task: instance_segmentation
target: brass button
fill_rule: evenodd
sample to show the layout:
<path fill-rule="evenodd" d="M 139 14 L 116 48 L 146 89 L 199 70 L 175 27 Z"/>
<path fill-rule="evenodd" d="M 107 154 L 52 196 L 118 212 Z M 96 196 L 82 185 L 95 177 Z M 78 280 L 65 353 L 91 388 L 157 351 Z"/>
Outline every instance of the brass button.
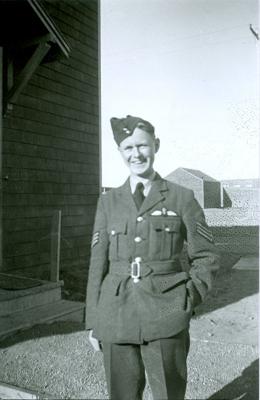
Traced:
<path fill-rule="evenodd" d="M 142 222 L 143 221 L 143 217 L 142 216 L 138 216 L 137 219 L 138 222 Z"/>
<path fill-rule="evenodd" d="M 142 240 L 142 238 L 140 237 L 135 237 L 134 240 L 136 243 L 140 243 Z"/>

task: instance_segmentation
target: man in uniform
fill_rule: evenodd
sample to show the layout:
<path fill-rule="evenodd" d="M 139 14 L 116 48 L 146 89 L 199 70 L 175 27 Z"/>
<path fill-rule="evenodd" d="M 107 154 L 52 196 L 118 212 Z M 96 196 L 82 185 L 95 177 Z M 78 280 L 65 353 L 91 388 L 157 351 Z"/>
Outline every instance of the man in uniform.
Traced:
<path fill-rule="evenodd" d="M 86 327 L 90 332 L 90 341 L 94 348 L 98 350 L 102 346 L 107 383 L 110 398 L 114 400 L 134 400 L 141 399 L 145 384 L 145 370 L 154 399 L 184 400 L 187 379 L 186 360 L 189 348 L 189 322 L 195 307 L 201 302 L 212 285 L 212 279 L 218 268 L 218 257 L 214 246 L 212 234 L 205 221 L 203 211 L 195 199 L 192 191 L 163 179 L 153 169 L 154 158 L 159 148 L 159 139 L 155 137 L 154 128 L 149 122 L 138 117 L 128 116 L 122 119 L 112 118 L 111 123 L 115 141 L 124 160 L 130 171 L 130 176 L 123 185 L 100 196 L 97 208 L 92 244 L 92 249 L 87 292 Z M 190 265 L 190 272 L 183 271 L 180 261 L 184 240 L 186 244 Z"/>

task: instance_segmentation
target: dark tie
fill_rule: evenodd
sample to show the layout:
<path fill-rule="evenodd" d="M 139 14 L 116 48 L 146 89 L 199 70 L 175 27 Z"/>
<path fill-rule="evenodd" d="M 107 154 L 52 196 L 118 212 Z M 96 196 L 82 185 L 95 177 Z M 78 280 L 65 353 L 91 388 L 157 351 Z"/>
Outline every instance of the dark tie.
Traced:
<path fill-rule="evenodd" d="M 139 182 L 136 187 L 134 194 L 133 192 L 133 197 L 138 210 L 139 210 L 142 204 L 145 197 L 143 193 L 144 189 L 144 185 L 140 182 Z"/>

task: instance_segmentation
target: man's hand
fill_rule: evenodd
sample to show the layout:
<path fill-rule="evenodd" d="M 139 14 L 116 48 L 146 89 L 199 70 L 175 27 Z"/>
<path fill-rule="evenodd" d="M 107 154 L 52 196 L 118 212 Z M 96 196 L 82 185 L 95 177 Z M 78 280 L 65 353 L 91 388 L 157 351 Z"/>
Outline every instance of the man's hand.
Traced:
<path fill-rule="evenodd" d="M 93 337 L 93 330 L 90 330 L 89 335 L 89 341 L 95 351 L 102 351 L 102 349 L 100 343 L 97 339 Z"/>

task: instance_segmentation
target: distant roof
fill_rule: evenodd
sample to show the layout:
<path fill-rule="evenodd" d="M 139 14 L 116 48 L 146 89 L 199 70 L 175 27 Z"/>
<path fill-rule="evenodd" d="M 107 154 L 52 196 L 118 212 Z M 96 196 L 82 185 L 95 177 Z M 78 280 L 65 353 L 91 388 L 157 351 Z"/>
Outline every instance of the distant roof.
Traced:
<path fill-rule="evenodd" d="M 253 179 L 238 179 L 222 180 L 222 182 L 223 186 L 230 187 L 239 187 L 243 188 L 247 187 L 248 188 L 252 187 L 255 188 L 259 188 L 260 184 L 260 180 L 256 178 L 251 178 Z"/>
<path fill-rule="evenodd" d="M 176 171 L 178 171 L 182 170 L 189 173 L 198 178 L 202 180 L 208 181 L 212 181 L 217 182 L 217 180 L 206 174 L 201 171 L 187 168 L 180 167 L 172 172 L 168 175 L 167 174 L 166 179 L 169 179 L 175 175 Z"/>

